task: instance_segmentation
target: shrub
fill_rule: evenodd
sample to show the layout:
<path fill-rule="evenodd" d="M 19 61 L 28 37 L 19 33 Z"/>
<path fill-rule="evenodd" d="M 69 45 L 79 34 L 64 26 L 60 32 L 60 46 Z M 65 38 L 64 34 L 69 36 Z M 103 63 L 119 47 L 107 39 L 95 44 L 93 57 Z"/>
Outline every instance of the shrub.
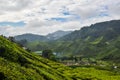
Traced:
<path fill-rule="evenodd" d="M 4 74 L 5 73 L 0 72 L 0 80 L 4 80 L 6 78 Z"/>

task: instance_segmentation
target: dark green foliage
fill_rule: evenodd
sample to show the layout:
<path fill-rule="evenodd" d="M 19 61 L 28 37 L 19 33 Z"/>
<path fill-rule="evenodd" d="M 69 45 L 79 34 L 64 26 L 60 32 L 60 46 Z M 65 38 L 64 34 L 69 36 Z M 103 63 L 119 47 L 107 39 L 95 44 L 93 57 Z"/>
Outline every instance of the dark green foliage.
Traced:
<path fill-rule="evenodd" d="M 17 43 L 22 47 L 27 45 L 28 41 L 25 39 L 18 41 L 15 42 Z"/>
<path fill-rule="evenodd" d="M 18 61 L 17 62 L 21 64 L 23 66 L 26 64 L 30 63 L 24 56 L 20 55 L 18 57 Z"/>
<path fill-rule="evenodd" d="M 53 54 L 52 50 L 43 50 L 42 55 L 42 56 L 49 59 L 52 54 Z"/>
<path fill-rule="evenodd" d="M 6 46 L 0 45 L 0 56 L 8 59 L 12 61 L 15 61 L 19 58 L 17 56 L 19 55 L 17 55 L 16 51 L 13 51 L 9 49 L 8 50 Z M 10 50 L 11 52 L 11 54 L 7 54 L 9 53 Z M 12 53 L 16 53 L 16 54 L 12 54 Z M 4 44 L 4 43 L 3 42 L 3 44 Z M 13 57 L 14 56 L 16 57 Z"/>
<path fill-rule="evenodd" d="M 42 53 L 42 57 L 52 60 L 56 61 L 55 55 L 54 55 L 52 50 L 43 50 Z"/>
<path fill-rule="evenodd" d="M 5 54 L 2 53 L 5 53 L 6 49 L 4 47 L 0 47 L 0 54 L 1 56 Z"/>
<path fill-rule="evenodd" d="M 11 42 L 15 42 L 15 38 L 11 36 L 8 38 Z"/>
<path fill-rule="evenodd" d="M 0 80 L 4 80 L 6 78 L 4 74 L 5 73 L 0 72 Z"/>

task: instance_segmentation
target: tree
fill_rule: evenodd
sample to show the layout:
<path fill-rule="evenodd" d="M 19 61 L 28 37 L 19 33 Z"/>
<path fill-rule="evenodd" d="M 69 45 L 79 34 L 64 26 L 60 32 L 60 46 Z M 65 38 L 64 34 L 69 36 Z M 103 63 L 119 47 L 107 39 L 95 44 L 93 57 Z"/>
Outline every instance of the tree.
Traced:
<path fill-rule="evenodd" d="M 21 46 L 22 47 L 23 47 L 27 45 L 28 41 L 26 39 L 22 39 L 22 40 L 16 42 Z"/>
<path fill-rule="evenodd" d="M 42 55 L 44 58 L 50 59 L 56 61 L 55 55 L 54 55 L 52 50 L 43 50 Z"/>
<path fill-rule="evenodd" d="M 3 55 L 1 54 L 6 52 L 6 49 L 3 47 L 0 47 L 0 51 L 1 55 Z"/>
<path fill-rule="evenodd" d="M 4 73 L 0 72 L 0 78 L 1 80 L 5 80 L 5 78 L 6 78 Z"/>
<path fill-rule="evenodd" d="M 8 39 L 12 42 L 15 42 L 15 38 L 11 36 L 10 35 Z"/>
<path fill-rule="evenodd" d="M 74 56 L 75 63 L 76 62 L 78 62 L 78 60 L 76 56 Z"/>

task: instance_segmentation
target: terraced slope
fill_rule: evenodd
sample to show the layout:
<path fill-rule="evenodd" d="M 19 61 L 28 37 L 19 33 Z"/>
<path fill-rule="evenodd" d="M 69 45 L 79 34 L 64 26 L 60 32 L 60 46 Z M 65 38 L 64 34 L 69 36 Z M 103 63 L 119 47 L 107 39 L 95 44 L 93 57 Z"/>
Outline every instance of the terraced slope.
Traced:
<path fill-rule="evenodd" d="M 62 70 L 59 71 L 59 69 L 63 68 L 64 70 L 65 68 L 69 69 L 69 68 L 64 66 L 61 64 L 54 62 L 48 60 L 36 55 L 33 53 L 29 53 L 17 45 L 18 44 L 13 43 L 6 39 L 2 37 L 0 37 L 0 76 L 4 76 L 2 78 L 8 79 L 12 80 L 10 79 L 17 80 L 25 80 L 23 79 L 30 80 L 55 80 L 70 79 L 69 77 L 63 75 Z"/>

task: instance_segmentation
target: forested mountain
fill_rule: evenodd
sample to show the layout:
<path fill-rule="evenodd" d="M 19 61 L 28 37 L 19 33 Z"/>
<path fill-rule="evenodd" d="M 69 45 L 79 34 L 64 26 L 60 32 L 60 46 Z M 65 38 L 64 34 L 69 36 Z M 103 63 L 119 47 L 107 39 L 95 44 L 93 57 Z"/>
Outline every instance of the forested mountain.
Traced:
<path fill-rule="evenodd" d="M 108 21 L 99 23 L 93 24 L 90 26 L 84 27 L 79 30 L 77 30 L 73 32 L 72 33 L 65 36 L 60 39 L 61 40 L 68 40 L 66 41 L 70 40 L 68 41 L 79 39 L 85 39 L 89 37 L 90 37 L 91 41 L 93 38 L 93 40 L 97 38 L 102 36 L 106 39 L 108 40 L 111 39 L 115 38 L 120 35 L 120 30 L 119 32 L 120 28 L 120 20 L 114 20 L 112 21 Z"/>
<path fill-rule="evenodd" d="M 70 54 L 75 55 L 81 55 L 85 57 L 91 57 L 103 59 L 107 60 L 120 61 L 120 30 L 119 32 L 120 28 L 120 20 L 112 20 L 114 21 L 109 21 L 105 22 L 97 23 L 93 25 L 87 27 L 83 27 L 82 29 L 72 32 L 72 33 L 65 36 L 60 39 L 59 39 L 57 43 L 59 43 L 57 47 L 56 46 L 55 51 L 60 52 L 63 54 L 68 55 Z"/>

